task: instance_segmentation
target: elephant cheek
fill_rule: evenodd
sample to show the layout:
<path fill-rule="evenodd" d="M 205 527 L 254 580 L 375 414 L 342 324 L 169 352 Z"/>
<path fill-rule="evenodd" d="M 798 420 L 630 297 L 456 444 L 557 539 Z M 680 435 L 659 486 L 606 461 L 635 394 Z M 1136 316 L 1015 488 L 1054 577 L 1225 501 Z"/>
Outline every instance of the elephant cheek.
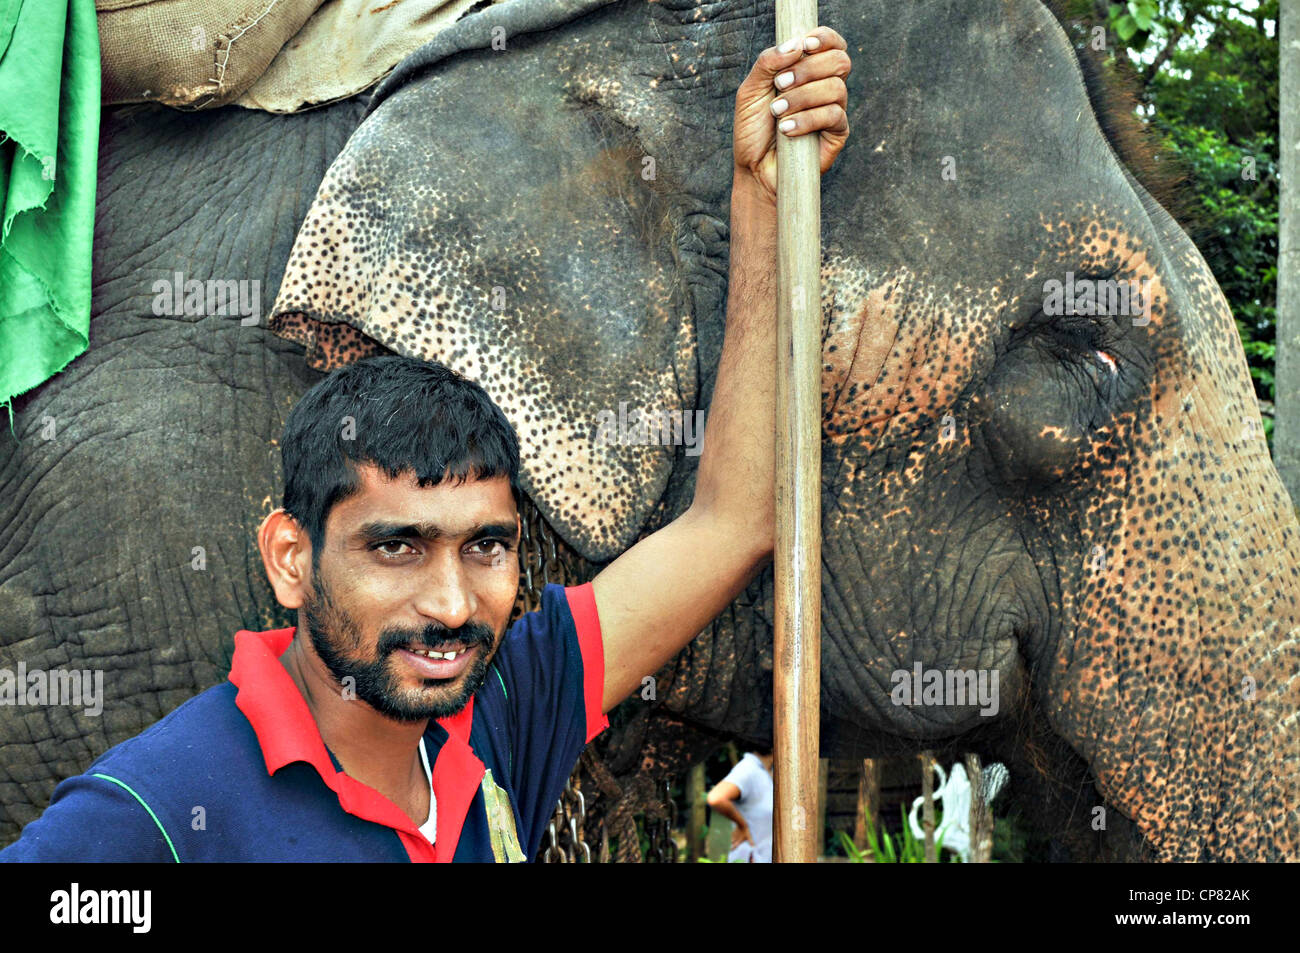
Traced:
<path fill-rule="evenodd" d="M 984 446 L 1002 483 L 1011 488 L 1044 492 L 1062 488 L 1079 469 L 1079 465 L 1096 432 L 1081 421 L 1080 408 L 1069 399 L 1070 390 L 1060 378 L 1069 372 L 1036 361 L 997 369 L 971 399 L 971 417 L 982 436 Z"/>
<path fill-rule="evenodd" d="M 993 411 L 982 425 L 982 435 L 1003 480 L 1010 485 L 1029 484 L 1041 489 L 1060 484 L 1068 478 L 1074 470 L 1083 444 L 1082 436 L 1059 425 L 1029 423 L 1018 417 L 1015 412 L 1004 404 Z"/>

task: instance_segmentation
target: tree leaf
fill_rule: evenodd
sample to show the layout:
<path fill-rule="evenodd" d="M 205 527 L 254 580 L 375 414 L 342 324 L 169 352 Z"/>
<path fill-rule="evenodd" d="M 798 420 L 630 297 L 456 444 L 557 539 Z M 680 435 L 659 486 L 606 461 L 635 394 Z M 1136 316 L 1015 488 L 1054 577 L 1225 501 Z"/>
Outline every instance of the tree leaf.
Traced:
<path fill-rule="evenodd" d="M 1144 31 L 1150 31 L 1155 10 L 1146 3 L 1131 0 L 1127 4 L 1127 8 L 1138 28 Z"/>

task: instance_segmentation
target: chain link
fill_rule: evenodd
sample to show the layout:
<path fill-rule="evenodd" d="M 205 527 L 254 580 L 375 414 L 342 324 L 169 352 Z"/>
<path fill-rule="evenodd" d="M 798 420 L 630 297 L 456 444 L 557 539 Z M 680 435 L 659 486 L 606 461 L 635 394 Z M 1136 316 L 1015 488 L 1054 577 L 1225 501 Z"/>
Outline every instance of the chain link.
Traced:
<path fill-rule="evenodd" d="M 665 782 L 664 788 L 663 815 L 657 818 L 646 817 L 645 822 L 648 840 L 648 853 L 645 861 L 651 863 L 677 863 L 678 848 L 673 833 L 676 826 L 677 816 L 676 804 L 671 796 L 671 786 L 669 782 Z"/>
<path fill-rule="evenodd" d="M 574 585 L 591 577 L 596 568 L 569 550 L 530 500 L 524 499 L 521 508 L 522 537 L 520 547 L 521 581 L 515 614 L 533 611 L 539 607 L 542 591 L 548 584 Z M 590 863 L 594 860 L 585 829 L 587 803 L 582 788 L 581 761 L 568 779 L 543 836 L 540 860 L 546 863 Z M 677 807 L 671 796 L 670 784 L 665 782 L 661 812 L 655 817 L 646 817 L 644 822 L 650 845 L 648 862 L 677 863 L 678 848 L 673 832 L 677 825 Z M 600 770 L 593 770 L 592 776 L 599 786 L 601 775 Z M 596 830 L 596 839 L 604 842 L 603 831 Z M 639 854 L 639 846 L 633 843 L 632 848 Z M 608 853 L 607 843 L 602 852 Z"/>
<path fill-rule="evenodd" d="M 568 781 L 549 824 L 544 838 L 546 845 L 541 860 L 546 863 L 592 863 L 592 855 L 584 836 L 584 825 L 586 817 L 586 805 L 576 769 Z"/>
<path fill-rule="evenodd" d="M 576 573 L 566 566 L 554 532 L 531 501 L 525 500 L 521 508 L 521 586 L 516 609 L 520 614 L 533 611 L 539 607 L 542 590 L 549 584 L 571 585 Z M 586 800 L 581 789 L 580 766 L 576 766 L 568 780 L 543 837 L 542 863 L 592 863 L 592 851 L 585 838 Z"/>
<path fill-rule="evenodd" d="M 542 590 L 551 583 L 566 585 L 574 584 L 582 570 L 581 560 L 574 555 L 575 566 L 570 567 L 566 565 L 555 533 L 530 501 L 525 500 L 521 510 L 521 525 L 522 533 L 520 557 L 521 567 L 521 584 L 516 605 L 517 615 L 532 611 L 539 607 Z"/>

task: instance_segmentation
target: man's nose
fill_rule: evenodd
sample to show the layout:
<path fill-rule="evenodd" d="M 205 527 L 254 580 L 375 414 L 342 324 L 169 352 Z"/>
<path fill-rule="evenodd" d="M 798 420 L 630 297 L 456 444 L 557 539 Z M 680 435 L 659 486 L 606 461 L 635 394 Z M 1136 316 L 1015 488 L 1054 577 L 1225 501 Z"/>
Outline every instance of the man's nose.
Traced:
<path fill-rule="evenodd" d="M 419 614 L 453 630 L 465 625 L 476 609 L 476 602 L 458 552 L 444 553 L 433 560 L 416 596 L 415 607 Z"/>

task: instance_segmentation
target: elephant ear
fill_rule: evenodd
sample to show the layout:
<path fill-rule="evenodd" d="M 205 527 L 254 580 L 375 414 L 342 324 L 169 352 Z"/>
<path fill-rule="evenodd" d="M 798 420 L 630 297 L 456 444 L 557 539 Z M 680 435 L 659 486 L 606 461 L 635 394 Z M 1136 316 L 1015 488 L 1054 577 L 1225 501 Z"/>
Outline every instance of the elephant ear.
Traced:
<path fill-rule="evenodd" d="M 618 443 L 620 418 L 634 413 L 681 413 L 694 422 L 700 404 L 695 331 L 688 294 L 678 285 L 672 212 L 663 183 L 641 177 L 644 152 L 631 129 L 566 100 L 553 59 L 530 58 L 526 48 L 505 58 L 488 51 L 466 53 L 390 94 L 358 129 L 325 177 L 295 242 L 271 317 L 271 330 L 307 344 L 319 366 L 331 366 L 373 351 L 366 339 L 400 354 L 438 361 L 482 385 L 517 428 L 521 447 L 521 484 L 554 528 L 586 559 L 608 561 L 636 541 L 684 448 L 647 442 Z"/>

